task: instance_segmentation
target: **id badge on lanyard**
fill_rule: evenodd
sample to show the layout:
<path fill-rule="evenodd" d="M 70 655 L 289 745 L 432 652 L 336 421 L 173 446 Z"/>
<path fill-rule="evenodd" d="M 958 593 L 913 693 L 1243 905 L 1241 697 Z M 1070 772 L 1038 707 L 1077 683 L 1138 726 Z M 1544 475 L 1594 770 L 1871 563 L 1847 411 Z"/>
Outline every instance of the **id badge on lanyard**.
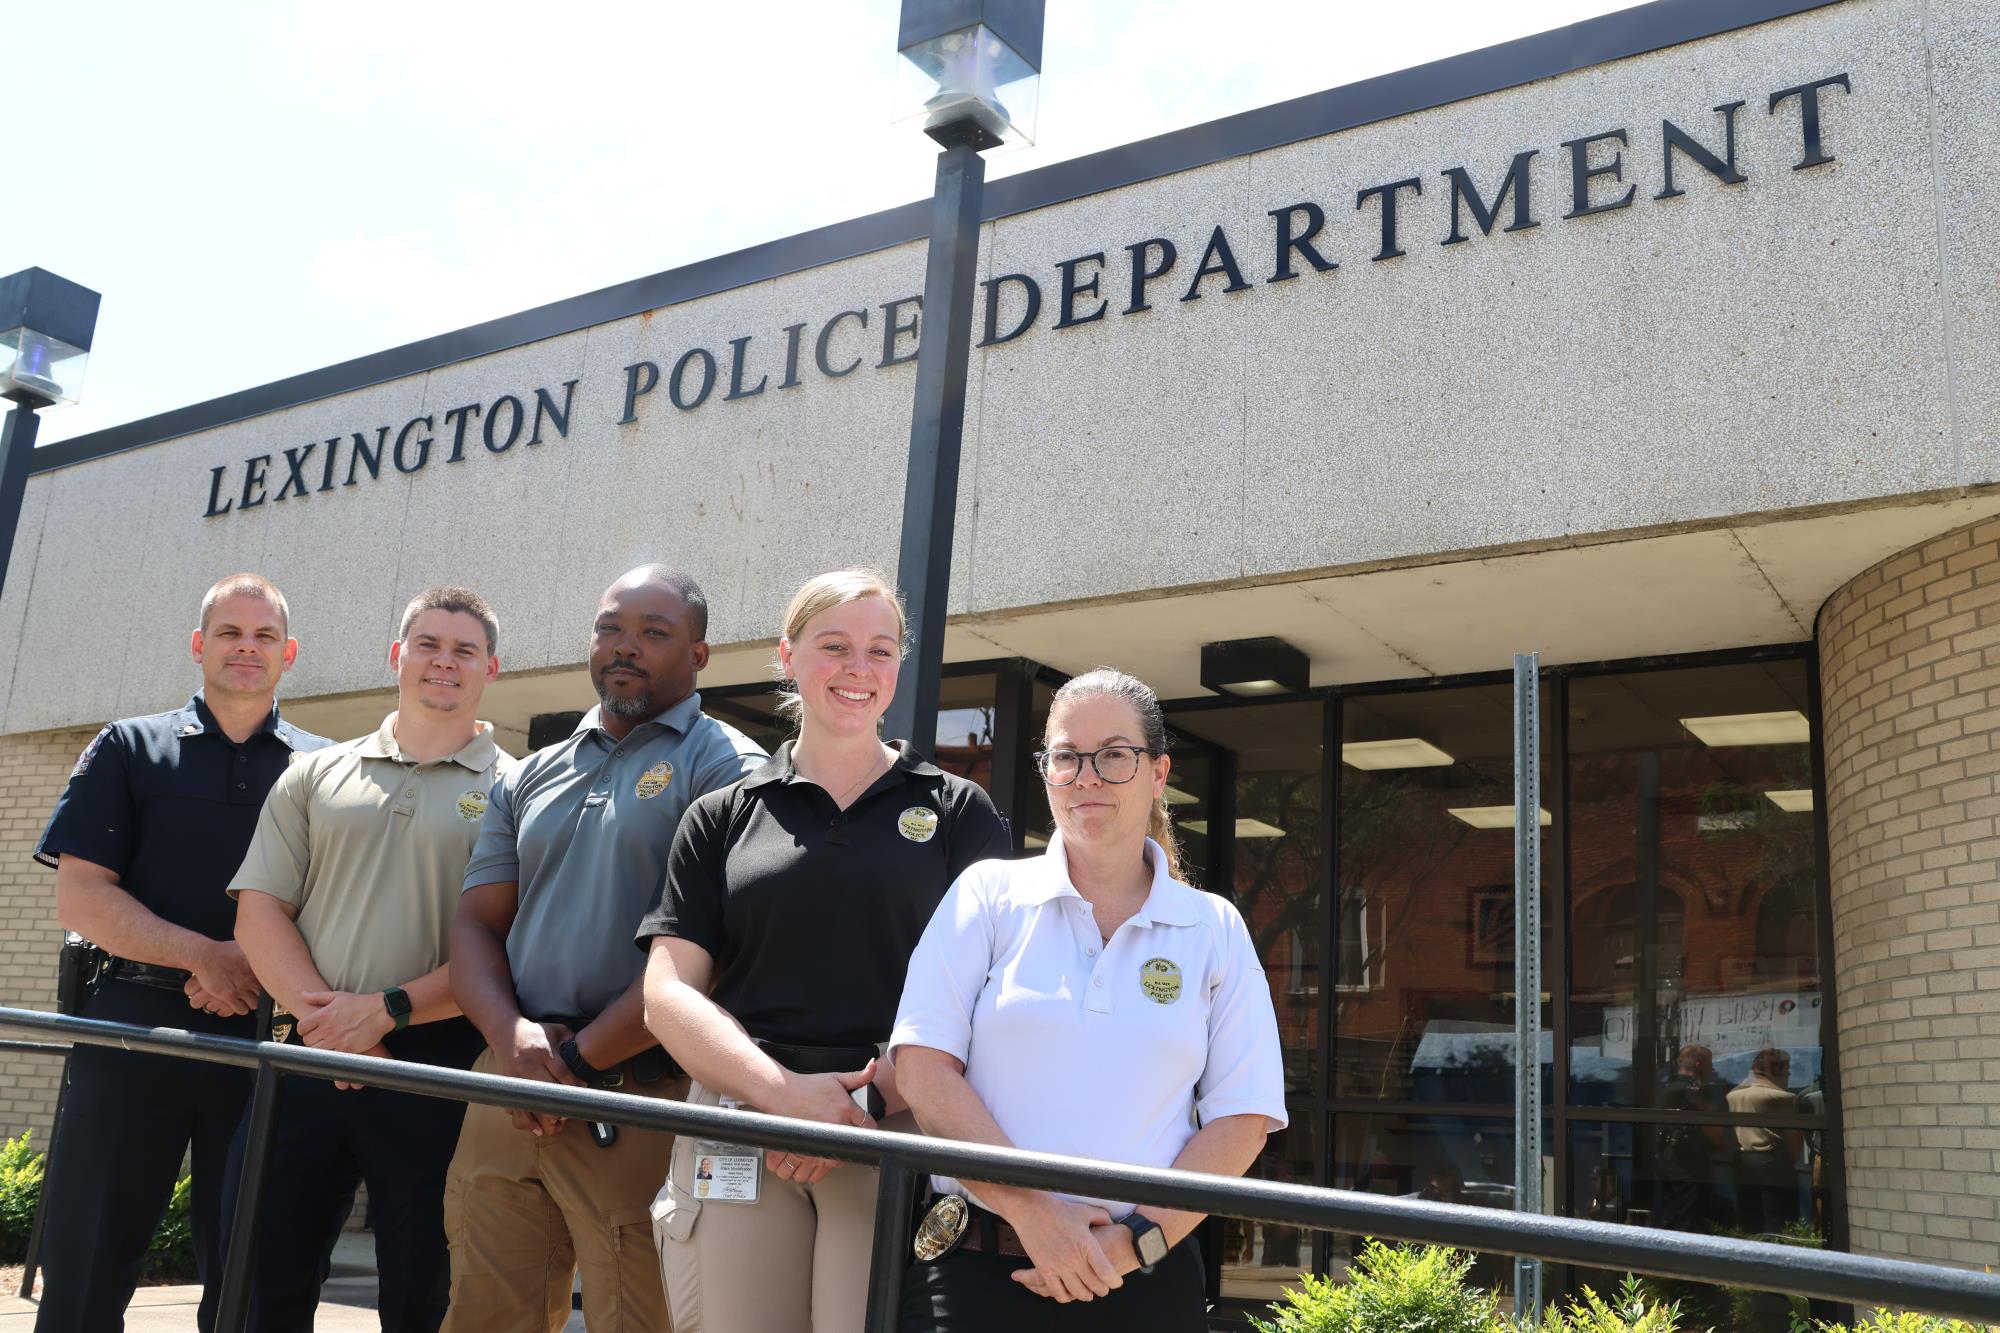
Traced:
<path fill-rule="evenodd" d="M 697 1139 L 694 1144 L 694 1171 L 691 1187 L 696 1198 L 706 1201 L 754 1203 L 758 1201 L 765 1150 L 758 1147 L 715 1140 Z M 732 1098 L 722 1098 L 718 1104 L 725 1109 L 743 1109 L 743 1102 Z"/>

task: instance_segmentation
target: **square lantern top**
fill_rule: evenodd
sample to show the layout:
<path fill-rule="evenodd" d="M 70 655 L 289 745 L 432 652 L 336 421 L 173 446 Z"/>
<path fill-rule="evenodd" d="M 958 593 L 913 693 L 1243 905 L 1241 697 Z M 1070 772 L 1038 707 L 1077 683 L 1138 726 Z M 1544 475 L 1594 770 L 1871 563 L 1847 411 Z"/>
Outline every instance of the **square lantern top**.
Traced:
<path fill-rule="evenodd" d="M 1033 73 L 1040 73 L 1045 0 L 902 0 L 898 44 L 899 53 L 948 34 L 982 25 L 1013 50 Z"/>
<path fill-rule="evenodd" d="M 922 117 L 925 131 L 943 144 L 969 141 L 976 150 L 1032 142 L 1037 106 L 1044 0 L 903 0 L 898 45 L 904 86 L 897 95 L 896 121 Z"/>
<path fill-rule="evenodd" d="M 80 389 L 100 302 L 99 294 L 41 269 L 33 268 L 0 278 L 0 397 L 36 407 L 75 402 Z"/>

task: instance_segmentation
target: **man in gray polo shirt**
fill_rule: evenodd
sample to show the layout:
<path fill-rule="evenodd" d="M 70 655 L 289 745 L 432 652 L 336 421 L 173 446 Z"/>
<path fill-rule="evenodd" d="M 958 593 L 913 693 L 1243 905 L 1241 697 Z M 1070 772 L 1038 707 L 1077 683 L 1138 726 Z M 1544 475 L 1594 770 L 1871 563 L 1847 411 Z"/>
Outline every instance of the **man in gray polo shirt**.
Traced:
<path fill-rule="evenodd" d="M 475 1069 L 525 1078 L 679 1099 L 687 1086 L 643 1026 L 643 957 L 630 948 L 631 933 L 655 901 L 680 817 L 697 796 L 735 782 L 766 759 L 756 742 L 702 713 L 694 679 L 708 659 L 706 599 L 691 579 L 655 564 L 632 569 L 606 589 L 593 623 L 588 666 L 600 701 L 567 740 L 528 757 L 494 787 L 468 868 L 451 938 L 453 991 L 489 1045 Z M 670 1328 L 648 1211 L 671 1158 L 672 1136 L 622 1127 L 608 1131 L 535 1113 L 469 1106 L 446 1184 L 446 1219 L 452 1254 L 451 1302 L 445 1328 L 461 1333 L 561 1328 L 568 1317 L 574 1270 L 582 1267 L 585 1319 L 593 1333 Z"/>

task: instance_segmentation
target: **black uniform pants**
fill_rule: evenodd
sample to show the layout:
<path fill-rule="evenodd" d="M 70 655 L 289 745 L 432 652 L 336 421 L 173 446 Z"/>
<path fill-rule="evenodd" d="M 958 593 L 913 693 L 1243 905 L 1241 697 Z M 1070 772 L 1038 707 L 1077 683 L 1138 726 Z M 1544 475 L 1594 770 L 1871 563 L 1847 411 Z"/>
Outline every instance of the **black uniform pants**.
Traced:
<path fill-rule="evenodd" d="M 1023 1258 L 959 1250 L 933 1262 L 913 1261 L 906 1273 L 900 1328 L 903 1333 L 1095 1333 L 1207 1333 L 1203 1266 L 1196 1240 L 1191 1234 L 1168 1253 L 1151 1274 L 1126 1273 L 1121 1287 L 1093 1301 L 1062 1304 L 1033 1293 L 1011 1279 L 1013 1270 L 1032 1266 Z"/>
<path fill-rule="evenodd" d="M 449 1260 L 443 1217 L 445 1179 L 463 1120 L 463 1102 L 373 1088 L 339 1090 L 328 1080 L 291 1075 L 282 1083 L 270 1147 L 269 1174 L 256 1239 L 249 1326 L 253 1333 L 310 1333 L 334 1246 L 361 1182 L 367 1184 L 377 1260 L 380 1324 L 385 1333 L 435 1333 L 442 1321 L 449 1292 Z M 392 1034 L 385 1044 L 398 1059 L 467 1069 L 485 1044 L 465 1019 L 452 1019 Z M 236 1197 L 248 1117 L 231 1152 L 229 1194 Z"/>
<path fill-rule="evenodd" d="M 78 1044 L 71 1057 L 61 1125 L 45 1183 L 49 1195 L 43 1238 L 44 1291 L 36 1322 L 37 1333 L 91 1333 L 120 1330 L 148 1248 L 170 1200 L 184 1157 L 192 1147 L 191 1226 L 196 1261 L 204 1290 L 196 1315 L 201 1333 L 214 1329 L 225 1247 L 224 1174 L 228 1150 L 252 1085 L 247 1069 Z M 104 984 L 85 1009 L 85 1017 L 149 1026 L 171 1026 L 227 1036 L 250 1037 L 250 1018 L 220 1019 L 192 1009 L 180 994 L 113 980 Z"/>

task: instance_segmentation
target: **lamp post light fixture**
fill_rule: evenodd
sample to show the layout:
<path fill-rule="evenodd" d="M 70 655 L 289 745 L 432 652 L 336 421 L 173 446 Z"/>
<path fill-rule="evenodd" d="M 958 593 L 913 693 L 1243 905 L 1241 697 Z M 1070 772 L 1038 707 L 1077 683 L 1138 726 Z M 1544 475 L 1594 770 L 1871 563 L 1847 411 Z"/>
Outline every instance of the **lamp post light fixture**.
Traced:
<path fill-rule="evenodd" d="M 98 293 L 38 268 L 31 268 L 0 278 L 0 397 L 16 403 L 0 429 L 0 589 L 4 589 L 41 408 L 77 401 L 101 301 Z"/>
<path fill-rule="evenodd" d="M 1044 11 L 1044 0 L 902 0 L 898 46 L 907 92 L 900 100 L 898 119 L 921 119 L 923 131 L 940 145 L 928 249 L 897 578 L 909 615 L 912 643 L 898 691 L 885 717 L 885 734 L 906 739 L 926 758 L 934 753 L 983 195 L 983 150 L 1031 139 L 1037 100 Z"/>

